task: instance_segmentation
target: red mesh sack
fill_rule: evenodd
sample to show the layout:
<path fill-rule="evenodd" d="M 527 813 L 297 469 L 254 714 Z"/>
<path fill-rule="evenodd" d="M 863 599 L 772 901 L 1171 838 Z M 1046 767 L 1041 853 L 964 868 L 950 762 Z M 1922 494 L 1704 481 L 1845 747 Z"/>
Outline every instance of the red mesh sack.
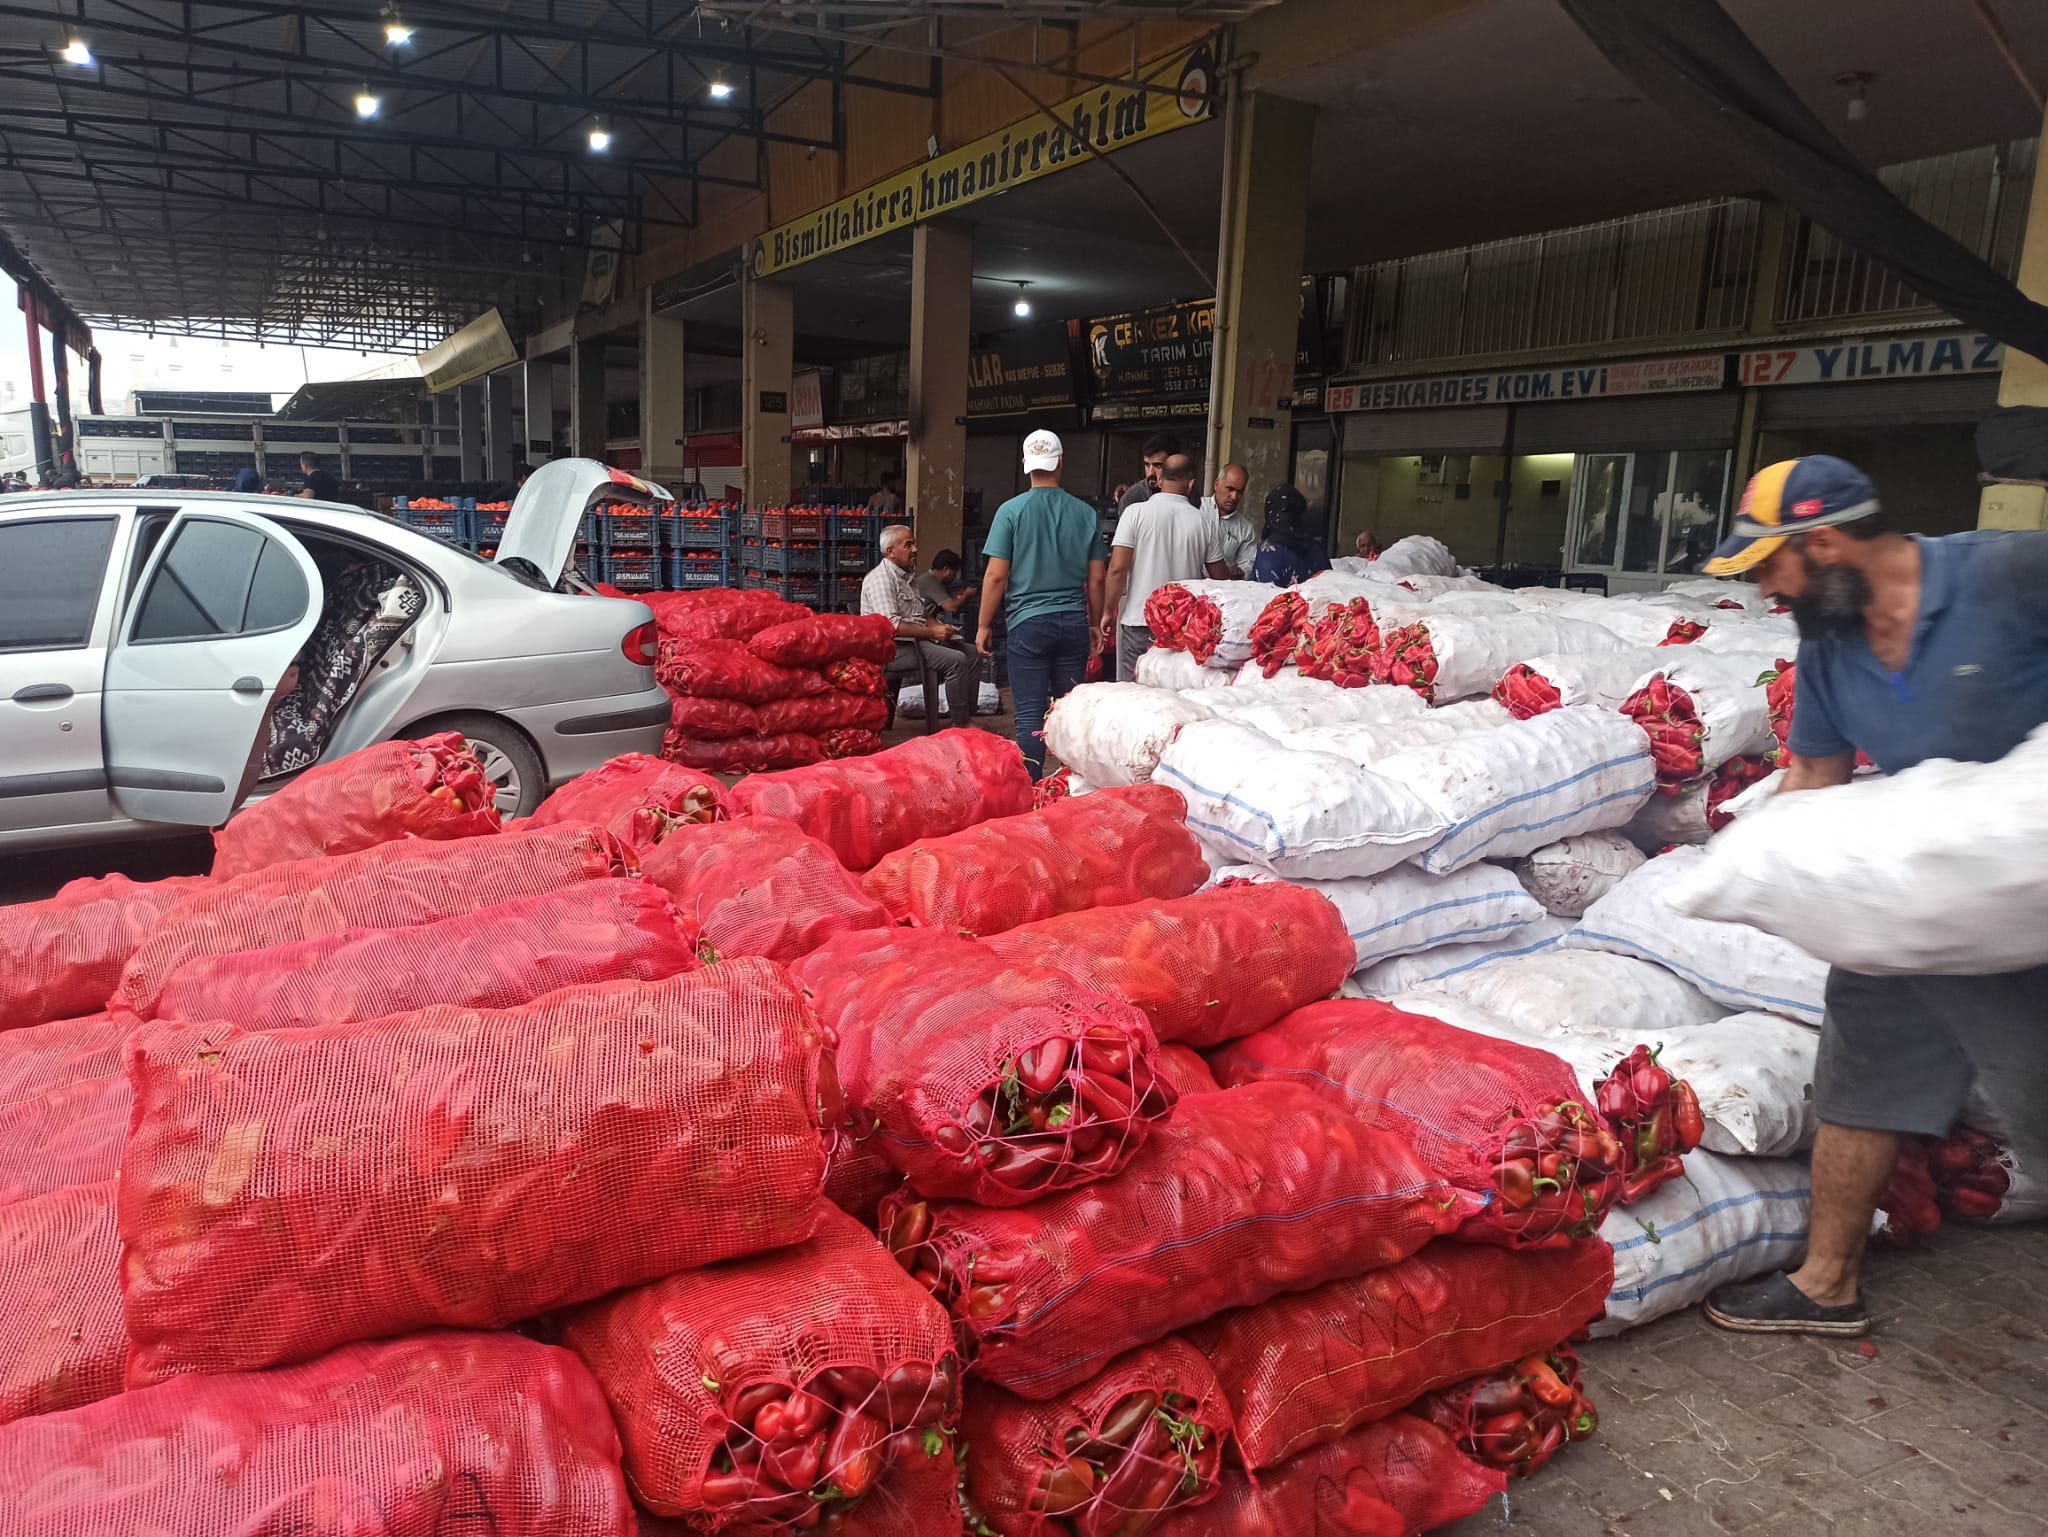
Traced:
<path fill-rule="evenodd" d="M 1150 1135 L 1121 1176 L 1003 1211 L 953 1202 L 928 1206 L 897 1194 L 882 1204 L 897 1258 L 940 1298 L 977 1349 L 977 1373 L 1027 1398 L 1045 1399 L 1087 1380 L 1108 1358 L 1223 1311 L 1397 1262 L 1462 1222 L 1478 1203 L 1428 1172 L 1397 1135 L 1371 1129 L 1292 1084 L 1262 1084 L 1189 1097 Z"/>
<path fill-rule="evenodd" d="M 239 810 L 214 836 L 213 876 L 222 880 L 297 859 L 348 853 L 400 839 L 457 839 L 498 831 L 501 819 L 480 762 L 458 733 L 447 732 L 417 741 L 387 741 L 306 770 L 276 792 Z"/>
<path fill-rule="evenodd" d="M 0 1204 L 27 1200 L 51 1191 L 112 1179 L 120 1171 L 132 1104 L 128 1081 L 116 1071 L 113 1075 L 82 1079 L 0 1109 Z"/>
<path fill-rule="evenodd" d="M 1084 909 L 1194 893 L 1209 873 L 1200 845 L 1184 825 L 1186 802 L 1176 789 L 1150 784 L 1102 790 L 921 842 L 883 857 L 864 877 L 864 886 L 897 919 L 917 926 L 978 935 L 1001 933 L 1022 923 Z"/>
<path fill-rule="evenodd" d="M 1294 661 L 1299 638 L 1310 618 L 1309 602 L 1297 593 L 1286 590 L 1267 604 L 1251 627 L 1249 634 L 1250 654 L 1265 677 L 1272 678 L 1284 666 Z"/>
<path fill-rule="evenodd" d="M 1330 604 L 1321 618 L 1304 621 L 1294 657 L 1302 674 L 1347 687 L 1364 687 L 1374 682 L 1373 662 L 1381 643 L 1381 632 L 1368 600 L 1356 597 L 1344 605 Z"/>
<path fill-rule="evenodd" d="M 886 699 L 835 690 L 814 696 L 770 702 L 757 707 L 758 730 L 767 734 L 793 732 L 821 735 L 829 731 L 855 729 L 877 733 L 888 721 L 888 705 Z"/>
<path fill-rule="evenodd" d="M 1633 1204 L 1661 1186 L 1685 1175 L 1681 1156 L 1697 1147 L 1704 1133 L 1704 1117 L 1695 1091 L 1687 1081 L 1675 1078 L 1655 1060 L 1662 1049 L 1638 1043 L 1593 1088 L 1593 1105 L 1620 1145 L 1622 1156 L 1621 1204 Z"/>
<path fill-rule="evenodd" d="M 1259 1475 L 1257 1486 L 1239 1469 L 1225 1470 L 1220 1497 L 1198 1511 L 1174 1515 L 1152 1529 L 1151 1537 L 1411 1537 L 1472 1515 L 1505 1489 L 1506 1477 L 1466 1457 L 1441 1430 L 1414 1415 L 1398 1414 L 1311 1450 Z"/>
<path fill-rule="evenodd" d="M 0 1207 L 0 1422 L 74 1408 L 121 1392 L 126 1345 L 119 1280 L 120 1251 L 112 1180 L 50 1192 L 34 1199 Z"/>
<path fill-rule="evenodd" d="M 841 933 L 888 927 L 890 918 L 824 844 L 779 818 L 754 816 L 706 827 L 680 829 L 645 854 L 644 874 L 667 891 L 677 908 L 697 922 L 703 942 L 718 956 L 761 956 L 784 962 L 795 961 Z"/>
<path fill-rule="evenodd" d="M 817 1219 L 823 1164 L 817 1118 L 821 1048 L 815 1024 L 779 967 L 738 960 L 660 983 L 615 983 L 560 992 L 510 1011 L 490 1012 L 437 1007 L 372 1023 L 257 1033 L 220 1026 L 150 1024 L 129 1039 L 126 1062 L 138 1105 L 121 1175 L 121 1222 L 132 1386 L 184 1371 L 230 1371 L 304 1359 L 339 1344 L 443 1323 L 492 1328 L 694 1265 L 807 1238 Z"/>
<path fill-rule="evenodd" d="M 759 658 L 740 640 L 702 640 L 671 648 L 665 643 L 658 654 L 657 679 L 674 692 L 702 698 L 738 699 L 754 703 L 824 693 L 831 687 L 817 669 L 785 668 Z"/>
<path fill-rule="evenodd" d="M 1428 1391 L 1546 1348 L 1602 1316 L 1613 1279 L 1613 1250 L 1597 1238 L 1558 1250 L 1516 1254 L 1495 1248 L 1439 1241 L 1397 1265 L 1222 1315 L 1190 1330 L 1188 1338 L 1207 1356 L 1228 1398 L 1244 1462 L 1265 1469 L 1365 1423 L 1389 1415 Z"/>
<path fill-rule="evenodd" d="M 713 778 L 648 754 L 631 753 L 618 756 L 568 782 L 548 796 L 528 820 L 528 828 L 558 824 L 566 821 L 603 826 L 624 838 L 634 813 L 646 809 L 658 811 L 669 822 L 713 822 L 724 816 L 723 787 Z"/>
<path fill-rule="evenodd" d="M 768 815 L 786 818 L 825 843 L 848 869 L 866 870 L 890 852 L 920 840 L 942 837 L 991 818 L 1013 815 L 1030 809 L 1033 783 L 1015 742 L 975 728 L 956 728 L 923 737 L 865 758 L 750 778 L 727 793 L 733 815 Z"/>
<path fill-rule="evenodd" d="M 723 698 L 702 698 L 686 695 L 675 695 L 671 701 L 670 735 L 695 738 L 710 742 L 721 742 L 736 738 L 756 736 L 761 733 L 760 716 L 755 706 L 742 700 Z"/>
<path fill-rule="evenodd" d="M 835 689 L 857 695 L 885 696 L 887 691 L 882 665 L 856 659 L 845 659 L 827 664 L 823 669 L 824 676 Z"/>
<path fill-rule="evenodd" d="M 821 762 L 826 754 L 818 738 L 803 734 L 747 735 L 718 740 L 702 740 L 672 729 L 665 734 L 662 749 L 664 757 L 701 771 L 716 774 L 754 774 L 770 770 L 801 768 Z"/>
<path fill-rule="evenodd" d="M 1567 1444 L 1589 1438 L 1598 1427 L 1598 1413 L 1583 1390 L 1579 1359 L 1568 1345 L 1540 1348 L 1506 1366 L 1494 1369 L 1455 1386 L 1431 1392 L 1410 1408 L 1452 1439 L 1460 1450 L 1490 1468 L 1527 1478 L 1546 1464 Z"/>
<path fill-rule="evenodd" d="M 1587 1113 L 1591 1100 L 1564 1061 L 1546 1050 L 1481 1035 L 1374 1001 L 1338 1000 L 1301 1008 L 1271 1028 L 1222 1047 L 1210 1055 L 1210 1066 L 1226 1086 L 1277 1080 L 1304 1086 L 1328 1103 L 1402 1138 L 1432 1171 L 1486 1202 L 1460 1237 L 1508 1245 L 1564 1244 L 1592 1233 L 1621 1193 L 1624 1176 L 1621 1145 Z"/>
<path fill-rule="evenodd" d="M 19 1537 L 147 1533 L 151 1537 L 278 1537 L 292 1533 L 433 1537 L 475 1531 L 498 1537 L 632 1537 L 635 1522 L 618 1466 L 618 1440 L 597 1387 L 572 1354 L 516 1336 L 439 1332 L 393 1342 L 347 1347 L 310 1364 L 274 1372 L 183 1379 L 62 1413 L 22 1419 L 0 1430 L 0 1498 Z"/>
<path fill-rule="evenodd" d="M 262 949 L 194 958 L 175 969 L 159 991 L 152 1017 L 193 1022 L 226 1020 L 248 1030 L 289 1028 L 377 1019 L 434 1004 L 483 1009 L 508 1009 L 563 988 L 616 980 L 655 981 L 697 966 L 697 925 L 676 912 L 663 890 L 642 878 L 591 881 L 431 923 L 396 929 L 359 930 Z"/>
<path fill-rule="evenodd" d="M 1040 810 L 1055 802 L 1069 798 L 1072 793 L 1071 770 L 1063 766 L 1040 779 L 1034 784 L 1033 809 Z"/>
<path fill-rule="evenodd" d="M 1493 691 L 1493 698 L 1517 720 L 1530 719 L 1561 707 L 1562 701 L 1558 688 L 1550 679 L 1532 670 L 1527 663 L 1515 663 L 1504 675 Z"/>
<path fill-rule="evenodd" d="M 105 1012 L 77 1019 L 63 1020 L 0 1034 L 0 1106 L 10 1106 L 65 1087 L 82 1079 L 117 1076 L 122 1073 L 121 1046 L 135 1023 L 133 1015 Z"/>
<path fill-rule="evenodd" d="M 820 733 L 818 741 L 828 760 L 871 755 L 885 750 L 883 740 L 878 732 L 863 728 L 837 728 Z"/>
<path fill-rule="evenodd" d="M 1060 969 L 1142 1009 L 1160 1040 L 1205 1047 L 1263 1029 L 1296 1008 L 1334 994 L 1355 964 L 1356 948 L 1334 903 L 1310 888 L 1278 882 L 1222 886 L 1187 896 L 1089 909 L 1029 923 L 992 936 L 985 942 L 1001 957 Z"/>
<path fill-rule="evenodd" d="M 120 1004 L 143 1014 L 152 1008 L 165 977 L 194 956 L 226 954 L 366 928 L 394 928 L 429 922 L 587 880 L 637 873 L 637 860 L 629 847 L 596 827 L 564 825 L 446 843 L 408 840 L 331 858 L 297 861 L 210 886 L 156 926 L 128 962 L 121 975 Z"/>
<path fill-rule="evenodd" d="M 903 1177 L 875 1147 L 872 1139 L 860 1140 L 843 1131 L 828 1140 L 824 1193 L 831 1203 L 869 1228 L 874 1227 L 882 1199 L 903 1185 Z"/>
<path fill-rule="evenodd" d="M 859 660 L 884 666 L 894 659 L 896 642 L 894 621 L 884 615 L 817 614 L 773 626 L 755 634 L 748 642 L 750 650 L 765 661 L 790 668 L 819 668 L 839 660 Z"/>
<path fill-rule="evenodd" d="M 1220 1087 L 1203 1058 L 1189 1046 L 1175 1043 L 1161 1045 L 1156 1061 L 1158 1073 L 1171 1084 L 1180 1096 L 1217 1091 Z"/>
<path fill-rule="evenodd" d="M 145 936 L 170 911 L 211 883 L 204 877 L 176 877 L 142 884 L 119 874 L 71 881 L 47 900 L 0 907 L 0 1031 L 90 1015 L 104 1008 L 118 985 L 123 967 Z"/>
<path fill-rule="evenodd" d="M 1122 1355 L 1085 1384 L 1046 1402 L 1029 1402 L 990 1384 L 976 1383 L 968 1391 L 961 1429 L 967 1449 L 967 1493 L 980 1519 L 1002 1537 L 1046 1537 L 1148 1530 L 1162 1512 L 1201 1505 L 1218 1493 L 1223 1447 L 1231 1432 L 1229 1409 L 1204 1356 L 1181 1339 L 1170 1337 Z"/>
<path fill-rule="evenodd" d="M 848 1512 L 837 1537 L 959 1537 L 964 1528 L 962 1507 L 958 1492 L 959 1474 L 950 1445 L 943 1445 L 928 1456 L 919 1447 L 885 1473 L 873 1493 Z"/>
<path fill-rule="evenodd" d="M 657 615 L 664 643 L 693 644 L 714 640 L 744 641 L 771 627 L 808 617 L 812 611 L 804 605 L 793 603 L 765 591 L 753 590 L 713 589 L 722 597 L 686 604 L 667 604 Z"/>
<path fill-rule="evenodd" d="M 694 1517 L 700 1528 L 777 1531 L 813 1523 L 820 1504 L 841 1508 L 869 1494 L 899 1447 L 957 1416 L 959 1365 L 947 1317 L 850 1217 L 828 1209 L 809 1241 L 767 1254 L 691 1269 L 576 1310 L 563 1325 L 562 1342 L 582 1358 L 609 1400 L 622 1441 L 628 1482 L 638 1502 L 658 1515 Z"/>
<path fill-rule="evenodd" d="M 793 967 L 833 1042 L 849 1134 L 868 1140 L 926 1196 L 957 1196 L 1006 1207 L 1105 1176 L 1122 1167 L 1175 1100 L 1154 1070 L 1155 1039 L 1142 1015 L 1125 1003 L 1081 991 L 1063 972 L 1005 962 L 974 943 L 937 934 L 860 934 L 832 941 Z"/>

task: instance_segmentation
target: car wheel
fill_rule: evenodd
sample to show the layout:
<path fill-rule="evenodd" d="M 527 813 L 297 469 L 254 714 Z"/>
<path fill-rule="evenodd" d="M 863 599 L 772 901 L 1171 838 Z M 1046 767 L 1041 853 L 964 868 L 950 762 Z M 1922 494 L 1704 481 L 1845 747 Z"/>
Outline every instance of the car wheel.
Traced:
<path fill-rule="evenodd" d="M 502 719 L 481 713 L 460 713 L 419 722 L 405 733 L 412 738 L 422 738 L 443 732 L 459 732 L 481 761 L 486 779 L 494 786 L 496 807 L 505 821 L 532 814 L 546 792 L 545 772 L 537 750 L 523 732 Z"/>

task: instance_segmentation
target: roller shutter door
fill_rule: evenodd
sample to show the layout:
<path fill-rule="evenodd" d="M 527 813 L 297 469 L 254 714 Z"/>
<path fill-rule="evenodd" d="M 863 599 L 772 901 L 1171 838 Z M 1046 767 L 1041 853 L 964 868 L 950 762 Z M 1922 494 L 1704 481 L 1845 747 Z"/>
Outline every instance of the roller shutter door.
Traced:
<path fill-rule="evenodd" d="M 1764 431 L 1837 427 L 1878 427 L 1917 424 L 1974 423 L 1990 413 L 1997 403 L 1999 375 L 1986 374 L 1970 377 L 1857 383 L 1780 386 L 1760 390 L 1760 425 Z"/>
<path fill-rule="evenodd" d="M 1342 452 L 1347 455 L 1372 456 L 1499 452 L 1506 443 L 1507 406 L 1479 406 L 1350 413 L 1342 417 Z"/>
<path fill-rule="evenodd" d="M 1513 446 L 1516 453 L 1572 453 L 1667 449 L 1708 449 L 1732 447 L 1736 434 L 1739 397 L 1735 392 L 1717 390 L 1527 405 L 1516 408 Z"/>

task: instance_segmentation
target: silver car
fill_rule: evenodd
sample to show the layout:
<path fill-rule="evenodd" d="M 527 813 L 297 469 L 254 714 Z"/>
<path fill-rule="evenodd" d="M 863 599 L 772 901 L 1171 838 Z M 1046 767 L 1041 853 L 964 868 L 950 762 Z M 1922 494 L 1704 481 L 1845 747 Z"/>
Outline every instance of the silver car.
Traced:
<path fill-rule="evenodd" d="M 648 606 L 567 590 L 580 522 L 593 501 L 648 505 L 669 498 L 665 490 L 587 458 L 542 465 L 517 495 L 493 562 L 374 514 L 332 503 L 208 492 L 94 489 L 0 498 L 0 853 L 221 824 L 245 798 L 272 790 L 303 768 L 383 740 L 457 730 L 477 746 L 507 817 L 529 813 L 551 786 L 623 752 L 657 750 L 670 708 L 652 673 L 657 635 Z"/>

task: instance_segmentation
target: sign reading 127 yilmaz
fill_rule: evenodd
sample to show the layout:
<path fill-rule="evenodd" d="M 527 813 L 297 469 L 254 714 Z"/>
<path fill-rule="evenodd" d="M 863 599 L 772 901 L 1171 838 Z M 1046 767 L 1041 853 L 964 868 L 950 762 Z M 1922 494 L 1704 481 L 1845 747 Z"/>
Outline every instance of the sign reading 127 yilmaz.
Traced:
<path fill-rule="evenodd" d="M 753 271 L 758 277 L 773 274 L 886 233 L 949 214 L 983 198 L 1210 117 L 1215 83 L 1214 50 L 1206 41 L 1147 66 L 1131 84 L 1098 87 L 1015 124 L 896 173 L 842 199 L 764 232 L 753 250 Z"/>

